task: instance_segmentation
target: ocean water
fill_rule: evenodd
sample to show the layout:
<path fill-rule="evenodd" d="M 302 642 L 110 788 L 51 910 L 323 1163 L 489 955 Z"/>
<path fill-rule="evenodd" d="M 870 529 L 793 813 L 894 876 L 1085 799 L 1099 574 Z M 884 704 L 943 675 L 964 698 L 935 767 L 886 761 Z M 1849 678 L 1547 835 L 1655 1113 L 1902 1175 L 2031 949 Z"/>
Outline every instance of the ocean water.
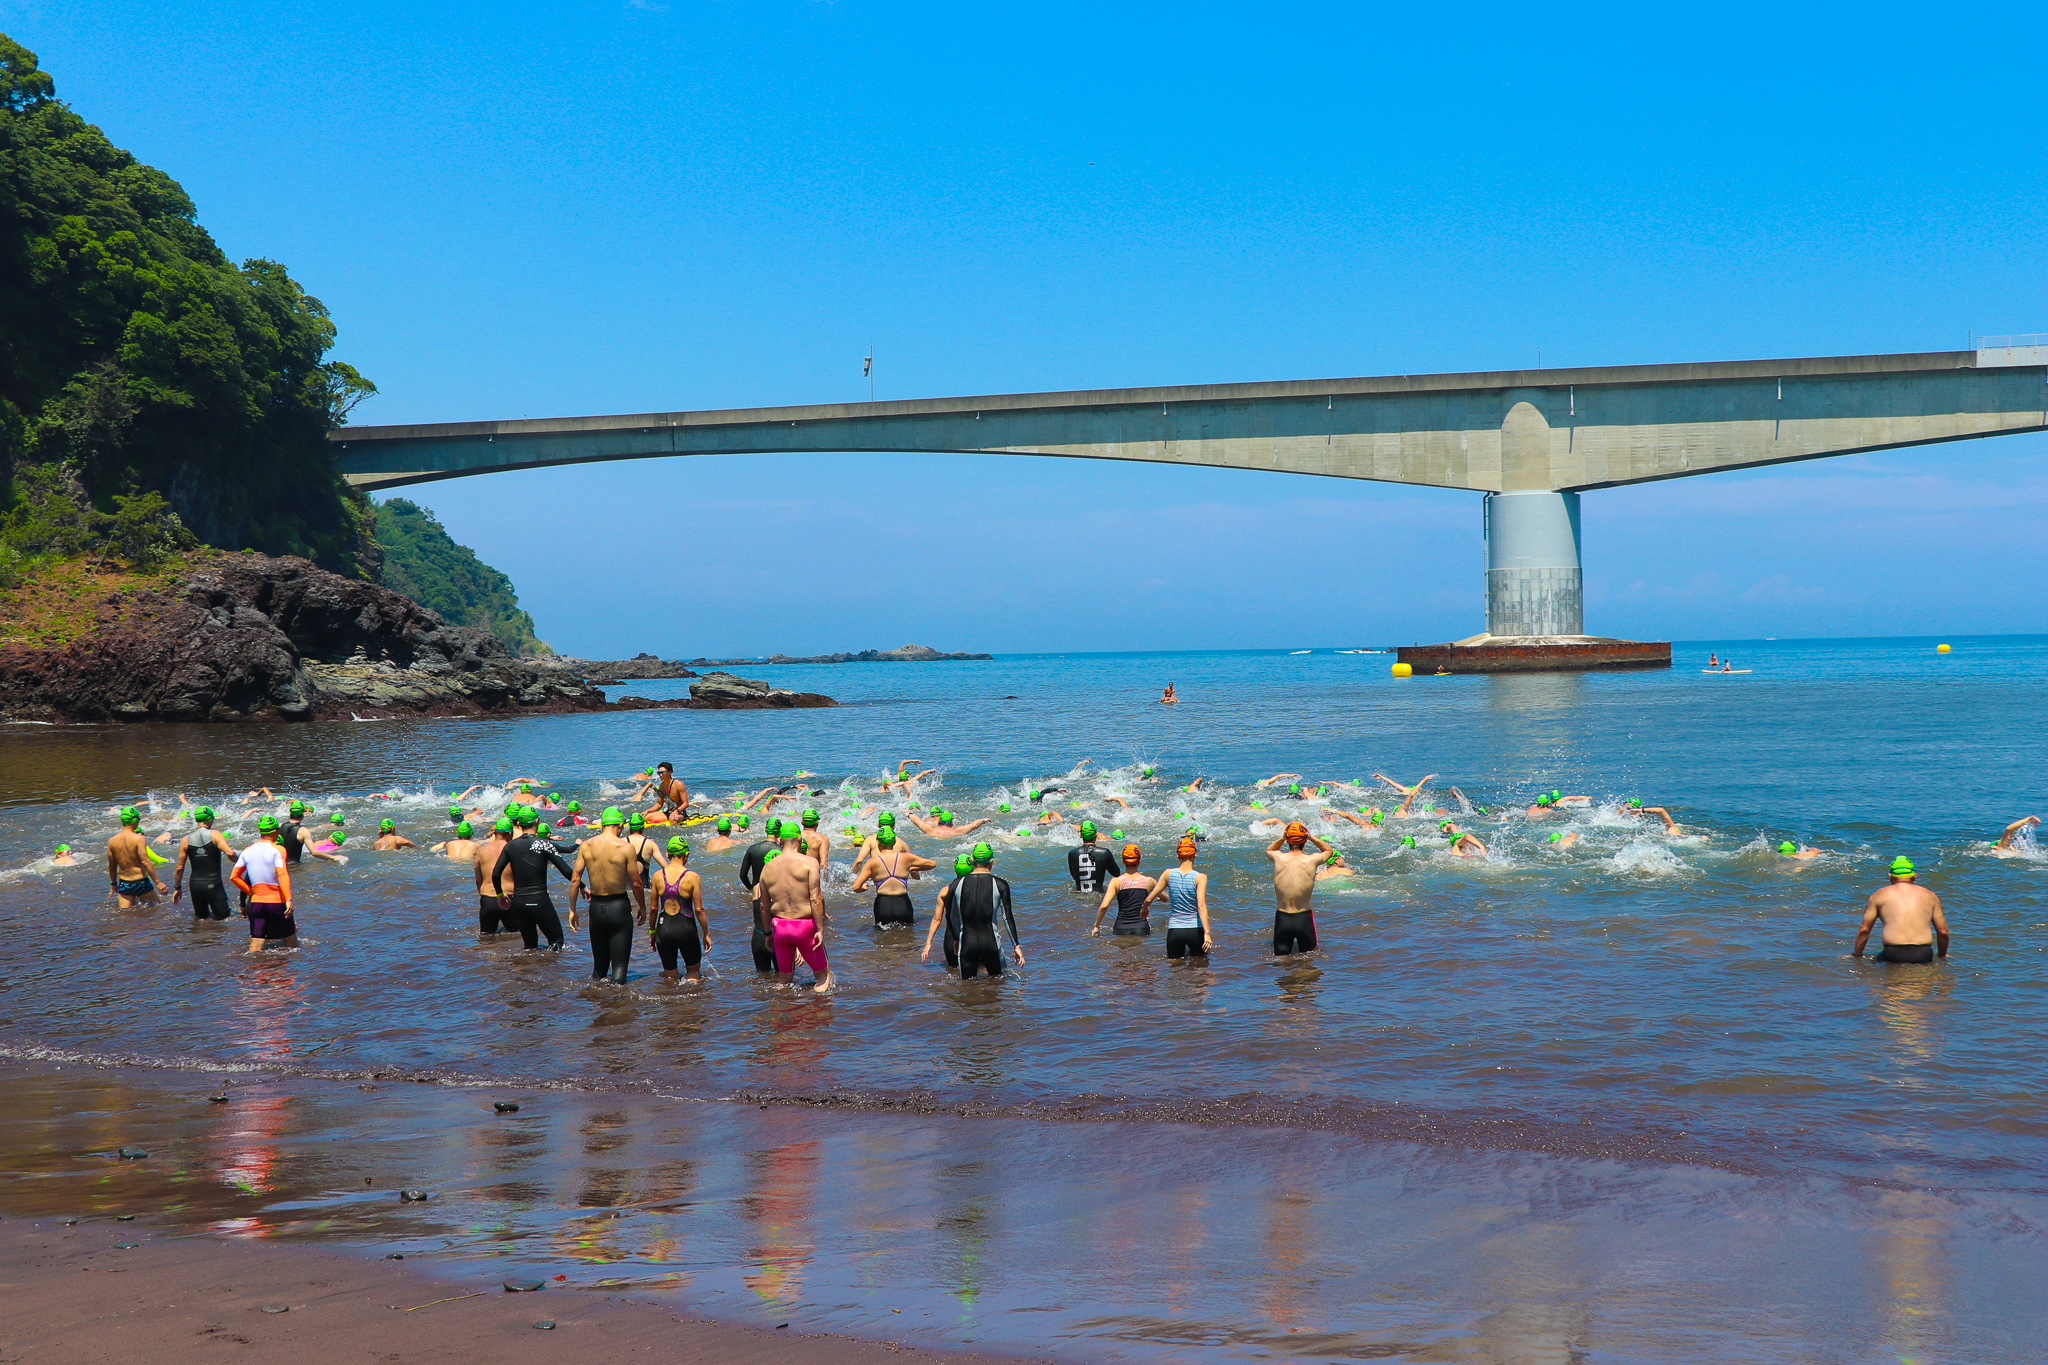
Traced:
<path fill-rule="evenodd" d="M 988 662 L 739 669 L 845 702 L 834 710 L 606 715 L 283 727 L 3 728 L 0 825 L 16 855 L 0 874 L 0 1048 L 19 1100 L 4 1128 L 25 1178 L 0 1187 L 0 1211 L 109 1210 L 124 1199 L 236 1234 L 320 1236 L 458 1263 L 503 1259 L 670 1297 L 697 1312 L 1090 1359 L 1741 1360 L 2037 1359 L 2039 1338 L 2048 858 L 2030 835 L 2008 854 L 1990 847 L 2009 820 L 2041 810 L 2048 637 L 1964 639 L 1682 643 L 1669 672 L 1393 680 L 1390 655 L 1317 652 L 1024 656 Z M 467 867 L 412 850 L 301 869 L 299 952 L 246 959 L 243 921 L 195 925 L 182 907 L 115 911 L 94 857 L 120 803 L 150 799 L 149 833 L 179 829 L 187 798 L 219 806 L 230 842 L 252 838 L 256 786 L 343 814 L 357 844 L 386 816 L 424 844 L 461 788 L 496 812 L 511 777 L 535 776 L 591 809 L 631 793 L 628 774 L 666 758 L 710 805 L 793 781 L 834 837 L 830 996 L 764 983 L 751 971 L 734 854 L 699 855 L 714 939 L 702 984 L 667 983 L 642 939 L 626 988 L 591 982 L 584 942 L 555 957 L 477 935 Z M 847 880 L 844 828 L 873 829 L 878 783 L 911 758 L 942 772 L 913 799 L 991 822 L 963 840 L 904 839 L 941 860 L 985 837 L 1014 888 L 1027 962 L 1000 982 L 963 983 L 917 957 L 937 878 L 917 885 L 918 934 L 878 933 Z M 1160 872 L 1181 829 L 1199 826 L 1218 951 L 1207 964 L 1167 963 L 1162 938 L 1089 937 L 1096 906 L 1068 889 L 1072 823 L 1039 823 L 1047 811 L 1122 832 Z M 1850 957 L 1861 904 L 1902 852 L 1944 900 L 1956 940 L 1946 963 L 1895 968 Z M 1336 842 L 1357 874 L 1318 888 L 1318 954 L 1275 960 L 1265 820 L 1302 818 Z M 1400 803 L 1375 774 L 1428 783 L 1413 815 L 1366 830 L 1322 812 Z M 1488 845 L 1485 858 L 1456 858 L 1435 831 L 1441 808 Z M 1592 797 L 1588 810 L 1534 820 L 1525 807 L 1550 789 Z M 167 1159 L 108 1165 L 104 1149 L 146 1134 Z M 433 1184 L 432 1203 L 394 1206 L 391 1178 Z M 1670 809 L 1680 833 L 1627 812 L 1631 798 Z M 483 1095 L 518 1095 L 519 1115 L 483 1117 Z M 1823 850 L 1807 863 L 1775 855 L 1784 838 Z M 1705 676 L 1710 649 L 1752 673 Z M 74 869 L 48 863 L 59 840 L 87 855 Z M 685 683 L 645 682 L 619 694 L 674 696 Z M 1254 784 L 1288 771 L 1320 793 Z"/>

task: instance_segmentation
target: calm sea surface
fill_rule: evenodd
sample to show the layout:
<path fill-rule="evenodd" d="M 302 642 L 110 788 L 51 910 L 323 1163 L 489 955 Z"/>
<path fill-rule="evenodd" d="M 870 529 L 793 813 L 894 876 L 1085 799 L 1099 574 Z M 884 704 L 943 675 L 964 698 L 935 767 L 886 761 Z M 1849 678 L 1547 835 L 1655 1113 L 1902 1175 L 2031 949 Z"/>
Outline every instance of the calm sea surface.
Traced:
<path fill-rule="evenodd" d="M 142 1212 L 249 1235 L 321 1236 L 458 1266 L 510 1261 L 714 1315 L 1084 1359 L 1741 1360 L 2039 1360 L 2042 1329 L 2048 864 L 2031 837 L 2010 857 L 1990 849 L 2006 822 L 2048 806 L 2048 637 L 1934 639 L 1682 644 L 1668 673 L 1392 680 L 1388 654 L 1209 653 L 1006 657 L 987 663 L 738 669 L 851 703 L 831 710 L 238 727 L 0 728 L 0 1056 L 10 1081 L 0 1213 Z M 664 758 L 714 802 L 797 774 L 835 839 L 829 998 L 755 978 L 732 854 L 699 856 L 715 936 L 702 985 L 667 984 L 643 938 L 626 988 L 591 983 L 586 942 L 553 957 L 478 936 L 467 868 L 415 850 L 301 869 L 299 952 L 246 959 L 244 921 L 194 924 L 184 907 L 115 911 L 95 858 L 122 802 L 155 802 L 145 833 L 182 829 L 185 798 L 230 811 L 257 785 L 345 816 L 355 845 L 385 816 L 422 844 L 443 836 L 450 793 L 534 775 L 592 810 L 629 792 L 624 776 Z M 960 983 L 847 894 L 845 825 L 871 829 L 879 781 L 911 757 L 944 771 L 934 798 L 995 843 L 1031 960 L 999 983 Z M 1207 967 L 1166 962 L 1162 939 L 1094 938 L 1064 872 L 1071 829 L 1034 823 L 1044 809 L 1125 832 L 1159 872 L 1180 829 L 1200 825 L 1218 950 Z M 1904 852 L 1948 907 L 1954 956 L 1934 967 L 1883 967 L 1848 955 L 1863 899 Z M 1317 890 L 1318 955 L 1275 961 L 1266 817 L 1311 819 L 1359 872 Z M 1490 847 L 1478 861 L 1451 856 L 1428 816 L 1364 831 L 1315 812 L 1399 803 L 1372 774 L 1416 782 Z M 1594 809 L 1540 822 L 1520 811 L 1550 789 L 1593 796 Z M 1283 770 L 1332 786 L 1317 798 L 1252 784 Z M 1676 837 L 1619 809 L 1638 796 L 1681 822 Z M 947 861 L 973 839 L 936 844 L 902 822 L 906 844 Z M 1708 649 L 1730 650 L 1749 675 L 1703 676 Z M 237 846 L 253 837 L 255 806 L 219 825 Z M 1771 852 L 1787 838 L 1825 851 L 1808 863 Z M 138 1140 L 153 1157 L 119 1164 L 104 1153 Z M 686 684 L 646 682 L 618 694 L 675 696 Z M 429 1204 L 396 1204 L 400 1183 L 433 1188 Z M 916 886 L 920 941 L 938 879 Z M 53 868 L 59 841 L 86 861 Z"/>

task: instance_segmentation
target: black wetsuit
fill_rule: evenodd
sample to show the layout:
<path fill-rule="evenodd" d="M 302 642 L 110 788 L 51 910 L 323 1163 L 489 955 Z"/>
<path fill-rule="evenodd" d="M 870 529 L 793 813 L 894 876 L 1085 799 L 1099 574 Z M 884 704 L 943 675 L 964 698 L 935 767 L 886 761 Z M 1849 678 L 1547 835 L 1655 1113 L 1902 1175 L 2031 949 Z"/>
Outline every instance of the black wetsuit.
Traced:
<path fill-rule="evenodd" d="M 1306 953 L 1317 949 L 1317 938 L 1311 911 L 1289 912 L 1276 911 L 1273 935 L 1273 948 L 1275 955 L 1286 955 L 1292 952 Z"/>
<path fill-rule="evenodd" d="M 957 904 L 960 925 L 959 968 L 962 979 L 971 979 L 983 968 L 992 976 L 1001 976 L 1004 970 L 1003 957 L 994 920 L 999 909 L 1007 923 L 1013 944 L 1018 941 L 1009 883 L 1005 879 L 983 871 L 977 871 L 956 881 L 948 908 Z"/>
<path fill-rule="evenodd" d="M 215 844 L 211 830 L 200 829 L 187 836 L 184 842 L 190 893 L 194 917 L 224 920 L 229 917 L 230 909 L 222 876 L 220 848 Z M 203 836 L 203 842 L 193 842 Z"/>
<path fill-rule="evenodd" d="M 750 896 L 759 883 L 768 853 L 781 848 L 778 840 L 764 838 L 749 845 L 743 854 L 738 875 L 742 886 L 749 890 Z M 751 951 L 756 970 L 763 972 L 773 971 L 776 966 L 772 938 L 764 927 L 765 923 L 758 900 L 751 900 L 752 916 Z"/>
<path fill-rule="evenodd" d="M 622 986 L 626 981 L 635 927 L 631 898 L 627 894 L 591 895 L 588 908 L 594 979 L 609 979 Z"/>
<path fill-rule="evenodd" d="M 278 842 L 285 851 L 287 862 L 293 864 L 300 863 L 305 843 L 302 826 L 298 820 L 292 819 L 280 827 Z"/>
<path fill-rule="evenodd" d="M 1145 906 L 1151 890 L 1150 881 L 1136 886 L 1125 886 L 1119 883 L 1116 888 L 1116 903 L 1117 915 L 1112 927 L 1113 935 L 1149 936 L 1151 928 Z"/>
<path fill-rule="evenodd" d="M 695 913 L 694 900 L 668 891 L 665 876 L 663 883 L 656 891 L 653 945 L 661 957 L 664 971 L 676 971 L 678 954 L 689 969 L 695 970 L 701 961 L 702 949 Z"/>
<path fill-rule="evenodd" d="M 948 968 L 957 968 L 959 964 L 960 925 L 959 898 L 966 876 L 958 876 L 945 891 L 945 921 L 940 935 Z"/>
<path fill-rule="evenodd" d="M 1068 857 L 1069 870 L 1076 891 L 1100 896 L 1116 875 L 1117 860 L 1108 850 L 1091 842 L 1070 850 Z"/>
<path fill-rule="evenodd" d="M 490 881 L 499 885 L 508 864 L 512 872 L 511 921 L 529 949 L 537 947 L 542 932 L 557 950 L 564 944 L 561 923 L 546 889 L 546 869 L 551 863 L 566 880 L 574 877 L 574 870 L 556 847 L 532 834 L 521 834 L 510 841 L 500 854 Z"/>

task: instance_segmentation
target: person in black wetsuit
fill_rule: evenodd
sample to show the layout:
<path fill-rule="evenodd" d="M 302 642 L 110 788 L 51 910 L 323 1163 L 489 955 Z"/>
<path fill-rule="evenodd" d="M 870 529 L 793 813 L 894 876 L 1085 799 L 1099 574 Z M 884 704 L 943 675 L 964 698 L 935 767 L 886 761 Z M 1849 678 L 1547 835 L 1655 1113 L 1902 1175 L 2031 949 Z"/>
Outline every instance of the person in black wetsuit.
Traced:
<path fill-rule="evenodd" d="M 973 871 L 956 884 L 960 931 L 959 968 L 962 979 L 971 979 L 984 968 L 992 978 L 1003 974 L 1004 966 L 995 915 L 1000 912 L 1008 926 L 1015 962 L 1023 966 L 1025 957 L 1018 938 L 1009 883 L 992 873 L 993 851 L 988 843 L 978 843 L 972 852 Z"/>
<path fill-rule="evenodd" d="M 194 917 L 218 921 L 228 919 L 230 909 L 223 878 L 221 859 L 224 853 L 232 860 L 237 852 L 211 827 L 216 814 L 209 806 L 198 806 L 192 812 L 198 827 L 182 839 L 174 872 L 173 904 L 181 897 L 188 863 Z"/>
<path fill-rule="evenodd" d="M 751 946 L 753 961 L 757 972 L 772 973 L 776 966 L 771 935 L 767 927 L 764 912 L 758 900 L 757 888 L 768 854 L 779 849 L 779 840 L 775 837 L 779 824 L 778 820 L 769 820 L 767 828 L 767 836 L 749 845 L 742 856 L 738 874 L 741 885 L 747 890 L 752 923 Z"/>
<path fill-rule="evenodd" d="M 308 809 L 304 802 L 293 800 L 288 807 L 289 820 L 280 828 L 278 843 L 284 848 L 288 863 L 299 863 L 305 846 L 302 823 Z"/>
<path fill-rule="evenodd" d="M 1092 937 L 1098 934 L 1103 920 L 1112 905 L 1117 908 L 1117 917 L 1112 925 L 1112 934 L 1120 936 L 1150 936 L 1148 903 L 1155 882 L 1139 870 L 1142 859 L 1142 852 L 1135 844 L 1127 844 L 1121 853 L 1125 872 L 1107 885 L 1091 932 Z"/>
<path fill-rule="evenodd" d="M 528 949 L 537 948 L 540 936 L 544 933 L 553 949 L 560 950 L 565 942 L 561 922 L 546 888 L 546 869 L 551 863 L 565 879 L 574 879 L 574 869 L 553 845 L 534 834 L 539 819 L 533 809 L 520 806 L 512 816 L 519 831 L 499 855 L 493 870 L 493 882 L 502 878 L 509 866 L 513 887 L 512 894 L 500 903 Z"/>
<path fill-rule="evenodd" d="M 667 842 L 668 860 L 658 874 L 653 897 L 653 926 L 650 938 L 663 963 L 665 977 L 676 979 L 679 954 L 690 979 L 697 980 L 703 950 L 709 946 L 711 937 L 705 912 L 700 877 L 688 867 L 689 845 L 682 836 L 671 836 Z"/>
<path fill-rule="evenodd" d="M 1069 870 L 1076 892 L 1100 896 L 1116 873 L 1116 858 L 1110 851 L 1097 845 L 1098 829 L 1093 820 L 1084 820 L 1079 827 L 1083 843 L 1068 854 Z"/>
<path fill-rule="evenodd" d="M 921 961 L 929 961 L 933 942 L 943 923 L 944 929 L 943 948 L 948 968 L 957 968 L 959 964 L 959 935 L 958 898 L 961 881 L 974 870 L 970 854 L 962 853 L 957 856 L 954 864 L 955 880 L 947 887 L 941 889 L 936 901 L 934 914 L 921 955 Z"/>

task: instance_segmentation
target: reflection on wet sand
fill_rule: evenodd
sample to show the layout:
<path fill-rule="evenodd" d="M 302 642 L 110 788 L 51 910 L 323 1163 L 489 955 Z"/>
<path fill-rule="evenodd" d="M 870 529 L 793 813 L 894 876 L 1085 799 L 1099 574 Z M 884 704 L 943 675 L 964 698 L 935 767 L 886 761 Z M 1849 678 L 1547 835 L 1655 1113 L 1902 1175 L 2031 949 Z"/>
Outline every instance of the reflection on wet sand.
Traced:
<path fill-rule="evenodd" d="M 803 1269 L 816 1250 L 811 1228 L 823 1162 L 823 1144 L 815 1140 L 775 1143 L 747 1153 L 748 1194 L 739 1201 L 744 1217 L 752 1230 L 752 1240 L 744 1255 L 754 1269 L 743 1276 L 743 1283 L 761 1299 L 782 1305 L 801 1301 L 804 1283 Z M 770 1132 L 783 1125 L 766 1120 Z"/>

